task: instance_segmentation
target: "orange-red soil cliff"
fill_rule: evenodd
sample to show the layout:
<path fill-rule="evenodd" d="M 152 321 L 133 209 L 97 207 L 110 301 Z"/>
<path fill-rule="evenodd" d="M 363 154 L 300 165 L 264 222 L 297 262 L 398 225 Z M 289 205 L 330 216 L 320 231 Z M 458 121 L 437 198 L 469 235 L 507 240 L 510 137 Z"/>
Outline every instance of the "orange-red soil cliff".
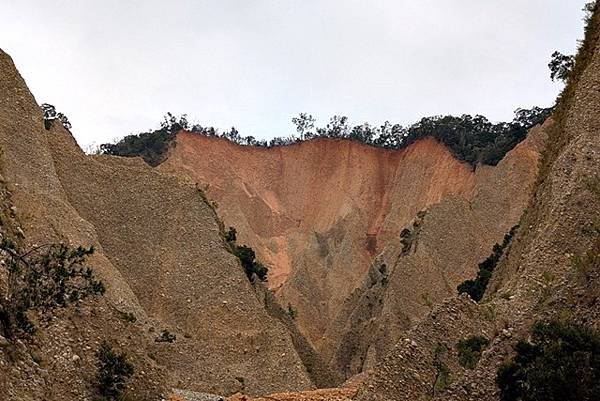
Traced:
<path fill-rule="evenodd" d="M 297 312 L 296 323 L 315 348 L 328 359 L 332 359 L 349 324 L 353 330 L 357 322 L 349 322 L 361 297 L 356 291 L 363 287 L 374 262 L 386 265 L 386 276 L 397 270 L 401 254 L 411 259 L 404 272 L 396 272 L 403 280 L 386 280 L 386 285 L 403 285 L 405 289 L 392 290 L 393 296 L 380 294 L 382 306 L 395 311 L 385 314 L 392 327 L 403 327 L 427 311 L 425 303 L 438 301 L 455 292 L 456 285 L 475 272 L 477 263 L 518 219 L 529 197 L 529 190 L 535 178 L 539 153 L 534 135 L 516 148 L 496 167 L 484 166 L 476 169 L 455 159 L 445 147 L 433 139 L 421 140 L 404 149 L 396 151 L 380 149 L 345 140 L 320 139 L 289 146 L 272 148 L 243 147 L 222 139 L 180 132 L 161 169 L 186 175 L 205 188 L 209 198 L 216 201 L 217 211 L 227 225 L 238 229 L 238 243 L 248 244 L 255 249 L 260 260 L 269 267 L 269 287 L 274 290 L 281 304 Z M 401 230 L 412 225 L 418 213 L 427 210 L 420 232 L 419 246 L 412 247 L 411 255 L 402 254 Z M 367 349 L 360 353 L 358 367 L 344 369 L 350 374 L 362 370 Z M 377 320 L 382 311 L 369 310 L 367 319 Z M 459 244 L 460 255 L 447 243 L 454 240 Z M 453 261 L 454 255 L 457 263 L 442 269 L 438 264 Z M 339 362 L 331 361 L 337 369 Z"/>

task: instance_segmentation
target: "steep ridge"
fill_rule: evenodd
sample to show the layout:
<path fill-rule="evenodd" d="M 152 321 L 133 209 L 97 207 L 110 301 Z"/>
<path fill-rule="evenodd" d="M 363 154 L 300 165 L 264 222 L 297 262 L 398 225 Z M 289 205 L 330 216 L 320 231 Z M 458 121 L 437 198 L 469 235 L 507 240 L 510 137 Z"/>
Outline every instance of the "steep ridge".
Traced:
<path fill-rule="evenodd" d="M 476 304 L 466 297 L 453 298 L 438 307 L 404 336 L 360 389 L 356 400 L 499 400 L 495 380 L 498 366 L 514 354 L 513 346 L 518 338 L 529 338 L 531 325 L 537 320 L 554 319 L 588 325 L 597 329 L 600 323 L 600 267 L 598 263 L 598 240 L 597 224 L 600 213 L 599 171 L 600 167 L 600 112 L 600 95 L 597 89 L 600 84 L 600 13 L 596 10 L 586 34 L 575 69 L 559 102 L 554 122 L 545 124 L 549 147 L 532 200 L 521 221 L 521 228 L 494 273 L 491 284 L 482 303 Z M 491 341 L 474 370 L 467 370 L 459 365 L 455 344 L 471 335 L 483 335 Z M 453 379 L 444 386 L 434 386 L 442 362 L 447 369 L 446 374 Z M 587 253 L 597 259 L 578 259 Z"/>
<path fill-rule="evenodd" d="M 160 346 L 156 350 L 157 356 L 168 368 L 179 371 L 178 380 L 184 388 L 226 393 L 243 386 L 250 392 L 264 392 L 286 387 L 299 389 L 310 388 L 311 384 L 285 330 L 267 316 L 235 257 L 225 249 L 214 214 L 193 185 L 178 182 L 175 178 L 153 171 L 139 160 L 124 161 L 111 157 L 88 158 L 74 145 L 72 137 L 50 131 L 57 171 L 71 202 L 83 216 L 95 226 L 105 253 L 130 283 L 134 292 L 149 314 L 168 326 L 169 331 L 178 336 L 176 351 Z M 166 327 L 156 327 L 157 331 Z"/>
<path fill-rule="evenodd" d="M 31 344 L 23 344 L 11 355 L 0 350 L 0 389 L 5 390 L 0 399 L 55 399 L 78 400 L 92 397 L 95 368 L 94 353 L 102 339 L 111 340 L 129 353 L 137 369 L 130 390 L 141 399 L 155 399 L 173 387 L 230 394 L 241 390 L 258 395 L 281 390 L 305 390 L 314 388 L 285 328 L 267 315 L 238 262 L 224 247 L 215 215 L 193 184 L 151 169 L 138 160 L 109 157 L 87 157 L 79 148 L 70 133 L 57 123 L 46 132 L 39 107 L 8 56 L 0 50 L 0 140 L 3 182 L 16 208 L 16 216 L 22 227 L 25 246 L 63 241 L 73 245 L 93 245 L 97 250 L 89 264 L 107 285 L 106 296 L 63 311 L 40 331 Z M 163 329 L 177 337 L 173 343 L 155 342 Z M 132 313 L 137 319 L 132 324 L 123 320 L 122 313 Z"/>
<path fill-rule="evenodd" d="M 27 247 L 39 244 L 62 242 L 76 246 L 81 245 L 96 247 L 97 251 L 89 261 L 94 270 L 108 284 L 106 296 L 88 302 L 76 312 L 72 310 L 60 311 L 60 316 L 47 324 L 42 333 L 28 343 L 20 342 L 15 350 L 3 346 L 0 355 L 0 378 L 1 400 L 28 400 L 51 399 L 79 400 L 89 395 L 95 372 L 93 354 L 101 339 L 118 340 L 119 346 L 131 350 L 130 355 L 137 368 L 147 373 L 146 377 L 134 377 L 135 394 L 142 397 L 151 394 L 158 394 L 166 387 L 165 373 L 147 356 L 148 338 L 139 327 L 131 327 L 118 318 L 118 310 L 132 311 L 141 318 L 145 315 L 135 296 L 119 272 L 104 255 L 93 226 L 81 218 L 69 203 L 55 170 L 39 108 L 9 56 L 0 50 L 0 135 L 2 182 L 2 191 L 10 205 L 10 212 L 19 225 L 20 241 Z M 8 235 L 3 224 L 3 237 Z"/>
<path fill-rule="evenodd" d="M 458 197 L 448 197 L 419 214 L 409 226 L 411 232 L 404 241 L 408 246 L 399 241 L 390 241 L 384 250 L 376 259 L 367 278 L 346 302 L 328 337 L 338 339 L 331 364 L 349 377 L 373 366 L 374 362 L 382 359 L 406 330 L 446 298 L 455 295 L 457 285 L 467 278 L 475 276 L 477 264 L 489 254 L 490 248 L 485 245 L 493 243 L 518 222 L 520 214 L 527 204 L 536 173 L 543 135 L 543 130 L 534 127 L 525 141 L 520 144 L 503 159 L 496 168 L 484 167 L 475 173 L 477 182 L 471 201 Z M 515 183 L 520 183 L 521 187 L 515 187 Z"/>
<path fill-rule="evenodd" d="M 275 292 L 280 304 L 296 311 L 296 322 L 301 331 L 330 364 L 348 377 L 363 370 L 370 345 L 378 342 L 380 350 L 370 352 L 377 360 L 384 355 L 399 333 L 429 310 L 422 300 L 435 303 L 454 293 L 456 285 L 473 274 L 477 264 L 517 221 L 527 202 L 535 178 L 539 154 L 538 139 L 533 138 L 514 149 L 497 167 L 483 166 L 474 170 L 454 158 L 444 146 L 432 139 L 425 139 L 399 151 L 377 149 L 350 141 L 322 139 L 271 149 L 242 147 L 225 140 L 180 132 L 161 170 L 182 173 L 206 188 L 207 195 L 218 204 L 217 211 L 227 225 L 236 226 L 240 243 L 248 243 L 269 267 L 269 285 Z M 413 223 L 420 211 L 426 211 L 418 242 L 407 257 L 402 257 L 401 231 Z M 361 299 L 375 269 L 385 271 L 386 290 L 381 292 L 380 307 Z M 385 334 L 375 335 L 377 328 L 386 327 Z M 357 328 L 367 322 L 369 329 Z"/>
<path fill-rule="evenodd" d="M 471 193 L 473 185 L 473 176 L 468 167 L 455 161 L 445 148 L 431 139 L 401 152 L 385 151 L 346 141 L 319 140 L 276 149 L 247 148 L 222 140 L 180 133 L 172 152 L 160 169 L 171 171 L 184 171 L 201 184 L 208 184 L 207 195 L 218 203 L 217 211 L 228 225 L 236 226 L 240 234 L 239 243 L 247 243 L 257 250 L 259 258 L 270 267 L 269 285 L 275 290 L 282 305 L 289 305 L 298 311 L 296 321 L 316 349 L 320 348 L 329 321 L 335 317 L 342 303 L 363 278 L 373 257 L 382 246 L 379 238 L 394 237 L 423 207 L 436 202 L 446 193 Z M 406 198 L 401 207 L 394 207 L 394 186 L 405 188 Z M 397 166 L 400 160 L 414 167 L 408 170 Z"/>

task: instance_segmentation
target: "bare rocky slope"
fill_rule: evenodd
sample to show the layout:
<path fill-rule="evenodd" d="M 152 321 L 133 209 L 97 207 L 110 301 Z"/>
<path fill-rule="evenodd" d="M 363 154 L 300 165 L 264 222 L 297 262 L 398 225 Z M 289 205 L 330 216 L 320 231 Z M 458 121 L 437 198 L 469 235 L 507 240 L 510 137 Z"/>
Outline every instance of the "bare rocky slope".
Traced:
<path fill-rule="evenodd" d="M 300 330 L 333 371 L 347 378 L 364 370 L 385 355 L 401 332 L 427 313 L 432 305 L 454 294 L 459 283 L 475 274 L 477 264 L 518 220 L 528 201 L 537 170 L 542 132 L 536 129 L 495 167 L 479 166 L 475 171 L 468 165 L 457 161 L 444 146 L 432 139 L 425 139 L 399 151 L 377 149 L 353 141 L 320 139 L 289 146 L 266 149 L 240 146 L 225 140 L 180 132 L 160 170 L 185 175 L 206 188 L 207 196 L 217 203 L 217 212 L 228 226 L 235 226 L 238 231 L 238 242 L 250 244 L 269 269 L 269 284 L 280 304 L 295 311 L 295 321 Z M 410 229 L 410 234 L 402 241 L 401 231 Z"/>
<path fill-rule="evenodd" d="M 548 136 L 548 148 L 532 200 L 521 220 L 521 227 L 495 272 L 483 301 L 477 305 L 467 297 L 457 297 L 448 299 L 401 337 L 390 353 L 358 391 L 356 400 L 499 400 L 499 395 L 495 382 L 496 372 L 501 363 L 514 354 L 513 346 L 519 338 L 528 338 L 532 324 L 537 320 L 552 319 L 580 323 L 598 329 L 600 322 L 600 280 L 598 223 L 600 215 L 600 140 L 598 134 L 600 130 L 600 52 L 598 48 L 600 32 L 600 15 L 597 11 L 591 21 L 573 73 L 559 101 L 553 122 L 548 122 L 544 128 Z M 459 341 L 473 335 L 482 335 L 491 340 L 474 370 L 467 370 L 459 365 L 456 346 Z M 435 385 L 442 363 L 447 368 L 445 385 Z"/>
<path fill-rule="evenodd" d="M 225 247 L 215 215 L 193 183 L 151 169 L 139 160 L 87 156 L 79 149 L 70 133 L 56 122 L 49 131 L 45 129 L 39 107 L 8 56 L 0 50 L 0 135 L 3 205 L 3 235 L 15 237 L 25 250 L 36 244 L 65 242 L 73 246 L 94 246 L 97 250 L 88 263 L 107 286 L 107 294 L 58 312 L 59 316 L 47 323 L 40 322 L 38 332 L 32 339 L 0 346 L 0 400 L 76 400 L 91 399 L 94 393 L 95 351 L 104 338 L 129 354 L 136 367 L 129 391 L 137 399 L 156 399 L 174 388 L 230 394 L 242 390 L 252 394 L 262 394 L 282 389 L 301 390 L 314 388 L 285 328 L 267 314 L 237 260 Z M 177 336 L 173 343 L 154 342 L 163 329 Z M 125 312 L 136 316 L 135 323 L 123 318 Z"/>
<path fill-rule="evenodd" d="M 454 159 L 445 147 L 427 138 L 399 151 L 376 149 L 353 142 L 321 139 L 272 149 L 241 147 L 227 141 L 180 132 L 164 163 L 152 169 L 138 159 L 84 155 L 69 132 L 57 123 L 46 131 L 39 108 L 7 54 L 0 52 L 0 234 L 27 249 L 36 245 L 61 242 L 97 248 L 88 263 L 107 286 L 107 293 L 57 311 L 50 321 L 35 319 L 38 331 L 32 338 L 9 342 L 0 336 L 0 400 L 94 400 L 95 351 L 103 339 L 128 353 L 136 372 L 126 388 L 129 399 L 187 401 L 221 399 L 193 392 L 212 392 L 230 396 L 229 400 L 401 400 L 496 401 L 500 398 L 494 381 L 498 366 L 513 354 L 515 340 L 527 337 L 534 321 L 551 317 L 600 327 L 600 241 L 598 225 L 600 220 L 600 52 L 598 48 L 600 15 L 595 15 L 576 65 L 553 119 L 536 128 L 495 167 L 479 166 L 475 169 Z M 481 303 L 456 294 L 457 284 L 476 275 L 477 263 L 489 255 L 492 247 L 517 223 L 521 225 L 503 256 Z M 238 243 L 250 244 L 270 269 L 268 291 L 261 283 L 252 286 L 224 241 L 218 217 L 238 230 Z M 457 343 L 476 334 L 490 339 L 474 370 L 467 369 L 458 362 Z M 174 342 L 155 342 L 164 329 L 177 336 Z M 0 273 L 0 290 L 10 284 Z"/>

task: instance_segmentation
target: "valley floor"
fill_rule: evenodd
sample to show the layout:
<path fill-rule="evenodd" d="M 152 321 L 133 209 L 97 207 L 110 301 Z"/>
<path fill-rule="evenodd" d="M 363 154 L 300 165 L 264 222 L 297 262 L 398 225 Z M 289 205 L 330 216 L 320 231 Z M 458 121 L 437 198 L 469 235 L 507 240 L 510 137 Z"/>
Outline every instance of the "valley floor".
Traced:
<path fill-rule="evenodd" d="M 266 396 L 257 398 L 250 398 L 241 394 L 237 394 L 230 397 L 227 401 L 351 401 L 357 392 L 359 387 L 363 382 L 365 378 L 365 374 L 360 374 L 349 380 L 345 384 L 338 388 L 321 389 L 312 391 L 292 392 L 286 392 L 270 394 Z"/>

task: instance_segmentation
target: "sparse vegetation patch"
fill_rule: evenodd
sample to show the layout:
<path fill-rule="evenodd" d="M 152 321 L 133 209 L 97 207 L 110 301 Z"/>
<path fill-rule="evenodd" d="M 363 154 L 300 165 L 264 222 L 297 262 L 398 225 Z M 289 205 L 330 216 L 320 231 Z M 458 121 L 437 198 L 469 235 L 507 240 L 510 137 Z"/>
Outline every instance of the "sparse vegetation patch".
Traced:
<path fill-rule="evenodd" d="M 466 280 L 457 287 L 458 293 L 467 293 L 473 300 L 478 301 L 482 299 L 493 272 L 497 264 L 511 240 L 519 226 L 514 226 L 505 236 L 502 244 L 495 244 L 491 255 L 478 265 L 479 269 L 475 280 Z"/>
<path fill-rule="evenodd" d="M 96 387 L 102 401 L 117 401 L 121 399 L 126 382 L 134 373 L 134 366 L 128 361 L 125 353 L 116 353 L 108 342 L 104 341 L 96 353 L 97 363 Z"/>
<path fill-rule="evenodd" d="M 55 106 L 47 103 L 43 103 L 40 107 L 42 111 L 45 129 L 48 130 L 50 129 L 54 121 L 58 120 L 62 124 L 65 129 L 70 130 L 72 126 L 67 116 L 62 113 L 57 112 Z"/>
<path fill-rule="evenodd" d="M 224 232 L 224 237 L 228 245 L 231 252 L 236 256 L 237 256 L 249 280 L 252 281 L 255 275 L 260 281 L 267 281 L 268 270 L 269 269 L 256 259 L 256 255 L 254 251 L 251 247 L 244 245 L 237 245 L 237 230 L 233 227 L 229 227 L 228 231 Z"/>
<path fill-rule="evenodd" d="M 167 330 L 162 330 L 160 335 L 156 338 L 155 337 L 155 342 L 164 342 L 171 343 L 175 341 L 176 339 L 176 335 L 171 333 Z"/>
<path fill-rule="evenodd" d="M 600 334 L 585 327 L 577 324 L 554 321 L 538 322 L 533 326 L 531 341 L 521 340 L 515 346 L 516 356 L 498 369 L 497 379 L 502 401 L 567 401 L 600 400 Z"/>
<path fill-rule="evenodd" d="M 71 248 L 63 244 L 51 244 L 37 247 L 25 252 L 20 251 L 12 241 L 5 239 L 0 244 L 0 253 L 4 263 L 0 265 L 0 269 L 6 269 L 8 276 L 8 285 L 4 293 L 0 295 L 0 329 L 5 337 L 12 338 L 24 335 L 30 335 L 34 333 L 34 328 L 28 316 L 29 312 L 36 311 L 49 318 L 53 310 L 79 301 L 91 295 L 102 294 L 106 291 L 103 283 L 95 278 L 91 269 L 85 265 L 86 258 L 93 253 L 95 249 L 86 247 Z"/>
<path fill-rule="evenodd" d="M 485 347 L 489 344 L 489 340 L 482 336 L 472 336 L 468 338 L 463 340 L 462 340 L 457 344 L 457 348 L 459 359 L 459 364 L 463 367 L 467 369 L 475 369 Z"/>
<path fill-rule="evenodd" d="M 120 318 L 125 321 L 129 323 L 135 323 L 137 320 L 136 316 L 131 312 L 123 312 L 119 311 L 118 313 Z"/>
<path fill-rule="evenodd" d="M 291 319 L 294 320 L 296 319 L 297 315 L 297 310 L 290 304 L 292 303 L 288 303 L 287 312 Z"/>
<path fill-rule="evenodd" d="M 256 259 L 255 251 L 252 248 L 245 245 L 237 246 L 234 249 L 234 253 L 240 260 L 248 279 L 252 280 L 253 276 L 256 275 L 260 281 L 267 281 L 268 268 L 266 267 Z"/>
<path fill-rule="evenodd" d="M 434 367 L 436 371 L 433 383 L 432 392 L 433 397 L 440 392 L 444 391 L 452 382 L 452 377 L 451 372 L 449 368 L 443 360 L 443 355 L 447 352 L 447 348 L 443 344 L 438 343 L 434 351 Z"/>

